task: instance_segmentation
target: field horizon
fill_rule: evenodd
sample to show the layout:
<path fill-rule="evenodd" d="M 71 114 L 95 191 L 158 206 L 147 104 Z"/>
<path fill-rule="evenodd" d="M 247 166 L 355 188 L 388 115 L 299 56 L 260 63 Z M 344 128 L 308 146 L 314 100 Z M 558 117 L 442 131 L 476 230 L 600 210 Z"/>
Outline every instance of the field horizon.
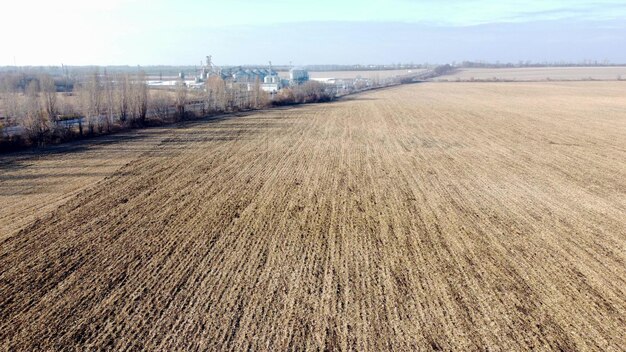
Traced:
<path fill-rule="evenodd" d="M 460 68 L 451 74 L 445 75 L 435 78 L 435 80 L 442 81 L 469 81 L 473 80 L 516 81 L 520 82 L 529 81 L 593 81 L 591 80 L 605 81 L 626 80 L 626 65 L 610 66 L 602 67 L 586 66 L 540 67 L 493 68 Z"/>

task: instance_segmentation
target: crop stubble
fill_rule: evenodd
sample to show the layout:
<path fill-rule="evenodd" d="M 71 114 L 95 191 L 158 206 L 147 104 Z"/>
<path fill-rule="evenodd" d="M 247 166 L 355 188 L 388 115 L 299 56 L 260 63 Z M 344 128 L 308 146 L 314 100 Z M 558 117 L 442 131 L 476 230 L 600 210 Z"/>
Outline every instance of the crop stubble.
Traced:
<path fill-rule="evenodd" d="M 269 111 L 223 121 L 194 123 L 175 130 L 155 130 L 142 136 L 77 151 L 66 159 L 53 154 L 34 158 L 3 158 L 0 201 L 7 201 L 24 189 L 16 207 L 4 208 L 0 214 L 0 308 L 0 346 L 24 348 L 98 347 L 122 350 L 143 347 L 156 350 L 189 349 L 254 349 L 317 348 L 370 350 L 514 348 L 619 350 L 626 346 L 626 268 L 626 100 L 623 83 L 586 83 L 422 84 L 366 93 L 338 103 Z M 48 185 L 47 192 L 28 184 L 50 172 L 45 166 L 62 168 L 54 172 L 81 180 L 73 190 L 58 182 Z M 69 161 L 83 157 L 92 161 L 77 169 Z M 27 224 L 19 218 L 35 212 Z"/>

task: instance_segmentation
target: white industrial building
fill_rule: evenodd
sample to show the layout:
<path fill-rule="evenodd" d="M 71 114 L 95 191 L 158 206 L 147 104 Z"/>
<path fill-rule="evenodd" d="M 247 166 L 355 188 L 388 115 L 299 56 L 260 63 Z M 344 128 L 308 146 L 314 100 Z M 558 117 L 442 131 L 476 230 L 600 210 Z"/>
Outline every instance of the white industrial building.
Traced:
<path fill-rule="evenodd" d="M 307 70 L 300 68 L 292 68 L 289 72 L 290 84 L 293 85 L 298 85 L 303 83 L 309 80 L 309 75 Z"/>
<path fill-rule="evenodd" d="M 283 86 L 281 78 L 277 75 L 276 74 L 272 74 L 264 77 L 264 81 L 261 85 L 261 89 L 269 93 L 274 94 L 278 92 Z"/>
<path fill-rule="evenodd" d="M 152 80 L 147 82 L 149 86 L 162 87 L 172 87 L 182 81 L 188 87 L 196 89 L 203 89 L 206 81 L 211 77 L 221 77 L 225 82 L 247 85 L 249 91 L 253 90 L 255 85 L 259 83 L 262 90 L 271 94 L 275 94 L 283 88 L 302 84 L 309 80 L 309 74 L 306 69 L 294 67 L 289 72 L 289 79 L 285 79 L 280 77 L 277 72 L 273 70 L 270 62 L 268 68 L 239 66 L 233 67 L 219 67 L 213 64 L 211 56 L 206 56 L 206 62 L 201 62 L 201 67 L 199 71 L 192 79 L 187 79 L 182 71 L 178 80 Z"/>

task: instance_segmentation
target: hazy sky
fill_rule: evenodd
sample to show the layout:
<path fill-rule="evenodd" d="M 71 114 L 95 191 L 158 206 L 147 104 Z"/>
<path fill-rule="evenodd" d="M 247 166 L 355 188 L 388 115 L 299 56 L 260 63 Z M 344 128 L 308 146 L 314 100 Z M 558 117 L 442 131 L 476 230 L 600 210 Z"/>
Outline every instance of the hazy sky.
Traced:
<path fill-rule="evenodd" d="M 78 0 L 39 1 L 35 0 L 3 0 L 0 24 L 0 65 L 46 65 L 177 64 L 197 64 L 210 53 L 217 64 L 287 63 L 301 64 L 398 63 L 428 63 L 475 60 L 516 62 L 520 60 L 545 61 L 572 61 L 593 60 L 626 63 L 626 4 L 625 0 L 587 1 L 545 1 L 428 0 L 424 1 L 398 0 L 343 1 L 337 0 L 296 1 L 284 0 L 175 1 L 113 0 L 100 1 Z"/>

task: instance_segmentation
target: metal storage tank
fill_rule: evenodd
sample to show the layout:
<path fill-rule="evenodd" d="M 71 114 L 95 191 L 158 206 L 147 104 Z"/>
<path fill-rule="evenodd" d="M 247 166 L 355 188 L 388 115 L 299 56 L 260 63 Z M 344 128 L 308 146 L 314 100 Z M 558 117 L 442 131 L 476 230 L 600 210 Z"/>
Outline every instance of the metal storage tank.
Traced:
<path fill-rule="evenodd" d="M 290 80 L 292 84 L 300 84 L 309 80 L 309 75 L 307 70 L 300 68 L 292 68 L 290 71 Z"/>

